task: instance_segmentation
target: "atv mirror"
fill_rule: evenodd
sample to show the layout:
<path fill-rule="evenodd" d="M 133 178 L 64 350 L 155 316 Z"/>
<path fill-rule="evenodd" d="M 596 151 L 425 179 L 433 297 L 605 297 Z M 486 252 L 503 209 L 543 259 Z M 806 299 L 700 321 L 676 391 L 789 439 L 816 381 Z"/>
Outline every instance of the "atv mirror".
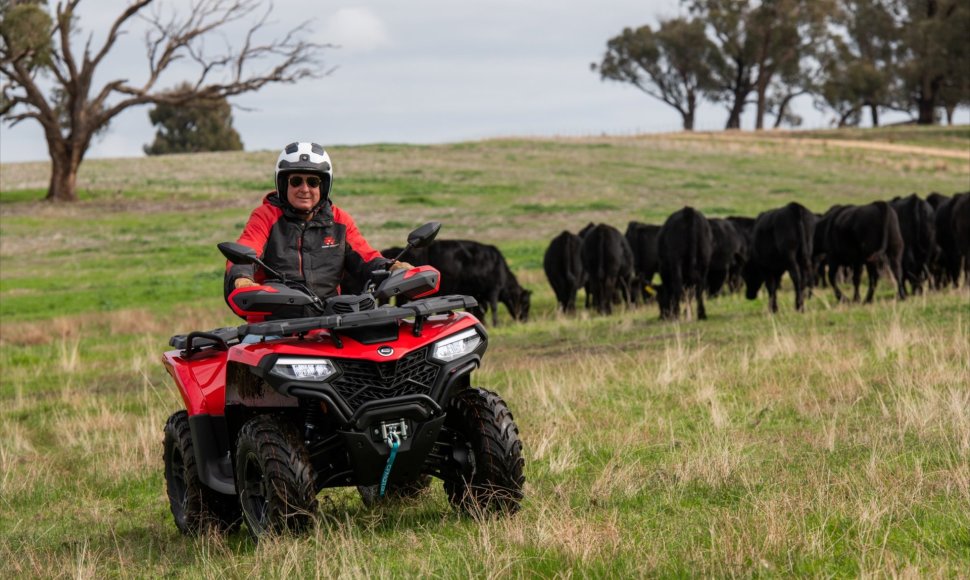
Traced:
<path fill-rule="evenodd" d="M 441 227 L 441 223 L 433 221 L 425 224 L 416 229 L 409 234 L 407 240 L 408 247 L 419 248 L 425 247 L 433 241 L 437 235 Z"/>
<path fill-rule="evenodd" d="M 230 261 L 236 264 L 255 264 L 259 262 L 256 252 L 251 248 L 242 244 L 231 242 L 224 242 L 217 245 L 221 253 Z"/>

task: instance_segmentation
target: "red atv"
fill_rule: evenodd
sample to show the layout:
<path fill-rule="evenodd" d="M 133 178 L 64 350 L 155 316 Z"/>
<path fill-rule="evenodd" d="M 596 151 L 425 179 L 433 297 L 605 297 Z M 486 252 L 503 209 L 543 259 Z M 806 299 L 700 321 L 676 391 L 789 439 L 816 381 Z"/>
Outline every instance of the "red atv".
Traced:
<path fill-rule="evenodd" d="M 486 330 L 474 316 L 461 310 L 476 307 L 475 299 L 460 295 L 429 297 L 439 286 L 439 272 L 428 265 L 407 271 L 376 271 L 364 293 L 320 299 L 302 284 L 289 281 L 263 264 L 252 249 L 235 243 L 221 243 L 218 248 L 234 264 L 257 264 L 277 280 L 231 292 L 230 307 L 251 322 L 245 325 L 174 336 L 162 360 L 181 392 L 186 409 L 172 414 L 165 427 L 164 454 L 167 489 L 175 524 L 185 534 L 211 529 L 233 531 L 244 520 L 252 536 L 307 529 L 317 511 L 317 493 L 328 487 L 357 486 L 365 503 L 415 494 L 430 484 L 430 475 L 441 479 L 450 502 L 466 512 L 516 512 L 523 498 L 523 451 L 512 413 L 498 394 L 472 386 L 471 374 L 479 365 L 488 341 Z M 441 227 L 433 221 L 409 234 L 408 247 L 427 246 Z M 376 305 L 398 295 L 410 300 L 404 306 Z"/>

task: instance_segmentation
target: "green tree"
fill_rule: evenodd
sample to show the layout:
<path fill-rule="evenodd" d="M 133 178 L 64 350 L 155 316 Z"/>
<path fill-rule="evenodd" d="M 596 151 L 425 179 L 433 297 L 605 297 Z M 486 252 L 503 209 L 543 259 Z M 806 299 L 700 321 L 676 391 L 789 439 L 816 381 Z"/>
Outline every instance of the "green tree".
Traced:
<path fill-rule="evenodd" d="M 629 83 L 647 94 L 668 104 L 681 114 L 684 130 L 693 130 L 697 105 L 702 92 L 712 88 L 709 60 L 718 56 L 715 45 L 706 38 L 703 23 L 696 20 L 674 19 L 661 22 L 657 32 L 647 25 L 635 29 L 627 28 L 619 35 L 607 41 L 607 50 L 601 62 L 591 64 L 591 69 L 600 72 L 601 80 L 611 80 Z"/>
<path fill-rule="evenodd" d="M 809 90 L 811 74 L 803 65 L 813 58 L 815 45 L 826 29 L 826 16 L 831 0 L 764 0 L 757 3 L 746 0 L 684 0 L 692 13 L 707 23 L 710 36 L 723 56 L 711 70 L 717 89 L 711 92 L 711 99 L 726 104 L 729 113 L 726 129 L 739 129 L 741 117 L 747 105 L 753 102 L 756 106 L 755 127 L 763 129 L 765 116 L 774 108 L 779 119 L 785 118 L 788 104 L 796 96 Z"/>
<path fill-rule="evenodd" d="M 895 56 L 898 50 L 899 38 L 896 22 L 889 4 L 883 0 L 840 0 L 828 41 L 820 54 L 823 78 L 817 93 L 817 104 L 820 108 L 829 107 L 837 113 L 839 126 L 853 125 L 861 121 L 863 109 L 869 108 L 872 126 L 879 126 L 879 109 L 893 106 L 893 88 L 896 65 Z"/>
<path fill-rule="evenodd" d="M 105 129 L 113 118 L 131 107 L 148 104 L 180 106 L 201 100 L 213 100 L 255 91 L 270 83 L 293 83 L 303 79 L 327 74 L 316 60 L 322 45 L 302 39 L 308 28 L 306 22 L 273 39 L 263 39 L 272 7 L 257 0 L 196 0 L 183 12 L 146 9 L 156 0 L 132 0 L 107 28 L 103 42 L 99 47 L 80 29 L 78 7 L 82 0 L 58 1 L 52 19 L 41 4 L 0 0 L 0 81 L 3 98 L 0 104 L 0 116 L 11 126 L 29 119 L 42 125 L 51 161 L 51 175 L 46 200 L 69 201 L 77 200 L 77 173 L 94 136 Z M 110 72 L 101 66 L 135 17 L 146 23 L 147 64 L 145 78 L 139 83 L 127 78 L 110 78 Z M 160 78 L 175 63 L 182 65 L 181 74 L 196 76 L 185 90 L 165 91 L 156 88 Z M 204 42 L 208 37 L 229 33 L 238 40 L 231 45 Z M 34 7 L 27 17 L 20 12 L 25 5 Z"/>
<path fill-rule="evenodd" d="M 725 129 L 740 129 L 740 120 L 750 94 L 754 87 L 755 47 L 753 39 L 749 38 L 747 21 L 750 17 L 750 9 L 747 0 L 692 0 L 687 2 L 692 13 L 706 23 L 721 58 L 712 64 L 711 73 L 715 88 L 710 91 L 709 96 L 714 102 L 725 103 L 729 113 Z"/>
<path fill-rule="evenodd" d="M 243 145 L 239 135 L 232 125 L 231 107 L 226 98 L 194 101 L 181 106 L 170 105 L 163 103 L 150 110 L 149 117 L 153 125 L 158 127 L 154 141 L 143 148 L 147 155 L 156 155 L 210 151 L 224 151 L 243 150 Z M 175 91 L 186 91 L 190 88 L 183 84 Z"/>
<path fill-rule="evenodd" d="M 898 15 L 900 43 L 897 59 L 899 105 L 910 110 L 915 108 L 917 124 L 935 124 L 937 107 L 955 107 L 957 103 L 970 101 L 967 79 L 970 69 L 970 3 L 966 0 L 893 0 L 892 8 Z"/>

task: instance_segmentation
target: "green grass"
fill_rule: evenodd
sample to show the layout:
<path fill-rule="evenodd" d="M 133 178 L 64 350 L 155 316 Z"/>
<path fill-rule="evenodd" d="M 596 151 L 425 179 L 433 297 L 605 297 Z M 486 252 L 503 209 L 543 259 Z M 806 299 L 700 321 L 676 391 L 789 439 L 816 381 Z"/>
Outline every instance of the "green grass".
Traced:
<path fill-rule="evenodd" d="M 81 174 L 82 201 L 69 207 L 38 203 L 45 164 L 0 165 L 0 494 L 0 577 L 223 577 L 278 576 L 375 577 L 934 576 L 960 577 L 970 566 L 970 296 L 965 289 L 940 291 L 897 302 L 883 283 L 873 305 L 837 304 L 828 289 L 817 289 L 804 314 L 794 313 L 790 288 L 779 297 L 781 313 L 770 316 L 763 298 L 751 302 L 736 294 L 708 301 L 708 321 L 660 322 L 655 304 L 606 316 L 560 316 L 540 265 L 547 242 L 565 228 L 575 231 L 592 220 L 624 229 L 629 219 L 657 223 L 688 202 L 711 216 L 752 215 L 794 199 L 819 212 L 834 203 L 861 203 L 911 192 L 964 190 L 970 176 L 970 160 L 799 147 L 787 142 L 726 147 L 721 143 L 662 136 L 568 141 L 511 139 L 437 146 L 371 145 L 331 150 L 340 172 L 333 195 L 377 248 L 401 244 L 410 228 L 430 219 L 444 222 L 442 237 L 474 239 L 499 246 L 522 284 L 533 290 L 532 320 L 512 325 L 504 309 L 475 383 L 502 393 L 516 416 L 526 455 L 526 500 L 518 516 L 480 521 L 455 515 L 438 486 L 416 500 L 367 510 L 351 489 L 324 492 L 317 524 L 307 536 L 254 544 L 245 536 L 190 538 L 178 535 L 167 507 L 161 463 L 162 425 L 182 401 L 159 361 L 171 334 L 237 323 L 222 301 L 222 260 L 214 243 L 235 238 L 268 186 L 261 186 L 275 153 L 216 154 L 226 180 L 194 173 L 200 164 L 192 156 L 86 162 Z M 950 140 L 953 129 L 915 132 L 928 144 Z M 887 140 L 879 131 L 858 138 Z"/>

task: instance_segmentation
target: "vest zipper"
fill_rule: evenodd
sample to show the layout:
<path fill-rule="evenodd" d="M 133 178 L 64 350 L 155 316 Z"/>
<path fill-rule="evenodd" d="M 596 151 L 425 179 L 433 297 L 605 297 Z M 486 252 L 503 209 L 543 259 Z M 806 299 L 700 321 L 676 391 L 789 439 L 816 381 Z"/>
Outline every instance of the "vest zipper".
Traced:
<path fill-rule="evenodd" d="M 303 269 L 302 248 L 305 231 L 306 231 L 305 224 L 301 224 L 301 234 L 298 240 L 298 263 L 299 271 L 301 275 L 305 281 L 309 282 L 307 279 Z"/>

